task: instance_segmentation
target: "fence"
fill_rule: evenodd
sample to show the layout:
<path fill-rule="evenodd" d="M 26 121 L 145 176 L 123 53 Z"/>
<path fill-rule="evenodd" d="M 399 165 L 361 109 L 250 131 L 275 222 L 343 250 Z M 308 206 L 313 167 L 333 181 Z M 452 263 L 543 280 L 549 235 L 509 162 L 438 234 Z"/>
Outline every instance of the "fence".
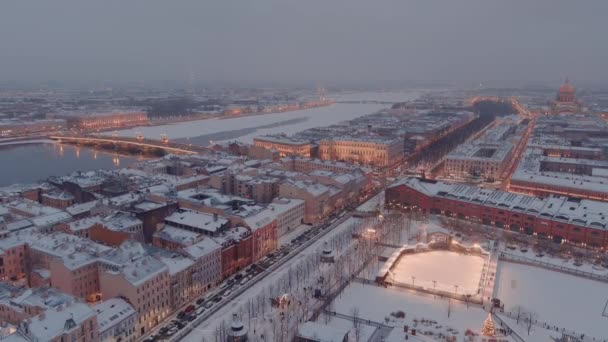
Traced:
<path fill-rule="evenodd" d="M 499 255 L 501 259 L 511 262 L 535 266 L 551 270 L 569 274 L 590 279 L 608 283 L 608 276 L 580 270 L 568 267 L 558 265 L 542 261 L 521 256 L 519 256 L 504 252 Z"/>
<path fill-rule="evenodd" d="M 509 332 L 511 337 L 518 342 L 527 342 L 520 336 L 507 324 L 497 315 L 493 313 L 492 312 L 493 319 L 499 323 L 502 328 L 507 328 Z"/>

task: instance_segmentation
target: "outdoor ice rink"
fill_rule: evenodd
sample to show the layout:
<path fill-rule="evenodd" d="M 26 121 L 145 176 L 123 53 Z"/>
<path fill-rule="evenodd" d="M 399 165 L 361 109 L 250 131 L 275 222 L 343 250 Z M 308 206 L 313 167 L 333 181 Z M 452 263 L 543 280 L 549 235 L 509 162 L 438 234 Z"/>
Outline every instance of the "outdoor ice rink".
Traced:
<path fill-rule="evenodd" d="M 478 289 L 484 264 L 484 258 L 476 255 L 467 255 L 449 251 L 432 251 L 414 254 L 408 254 L 401 257 L 393 271 L 395 281 L 422 286 L 430 288 L 434 287 L 439 290 L 462 293 L 476 294 Z M 456 290 L 455 285 L 458 286 Z"/>

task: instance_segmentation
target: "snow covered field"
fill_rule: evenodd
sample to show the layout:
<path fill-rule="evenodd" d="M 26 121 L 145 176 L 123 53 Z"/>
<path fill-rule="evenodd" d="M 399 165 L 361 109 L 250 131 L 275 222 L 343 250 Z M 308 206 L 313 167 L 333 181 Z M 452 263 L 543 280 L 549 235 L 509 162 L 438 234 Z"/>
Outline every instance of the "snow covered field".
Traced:
<path fill-rule="evenodd" d="M 359 309 L 360 318 L 386 324 L 385 318 L 389 318 L 389 325 L 395 326 L 400 329 L 406 324 L 412 327 L 415 319 L 419 321 L 423 319 L 437 321 L 431 326 L 424 326 L 420 322 L 417 330 L 430 330 L 436 334 L 440 332 L 446 334 L 449 328 L 455 329 L 459 342 L 463 338 L 466 328 L 479 332 L 487 313 L 479 307 L 471 305 L 467 308 L 466 304 L 459 301 L 435 298 L 431 295 L 426 295 L 411 291 L 352 283 L 334 302 L 332 310 L 350 316 L 355 308 Z M 389 313 L 399 311 L 405 312 L 406 316 L 405 320 L 392 318 Z M 448 318 L 448 309 L 451 313 Z"/>
<path fill-rule="evenodd" d="M 536 313 L 538 321 L 602 339 L 608 339 L 608 317 L 601 316 L 608 299 L 608 284 L 535 267 L 505 262 L 500 262 L 498 272 L 498 281 L 497 297 L 504 303 L 505 311 L 511 311 L 514 307 L 519 306 Z"/>
<path fill-rule="evenodd" d="M 432 251 L 421 253 L 404 255 L 398 262 L 393 271 L 395 281 L 422 286 L 429 288 L 434 288 L 433 281 L 436 281 L 436 288 L 442 290 L 451 292 L 476 294 L 478 290 L 485 259 L 476 255 L 467 255 L 449 251 Z M 454 285 L 458 286 L 457 291 Z"/>

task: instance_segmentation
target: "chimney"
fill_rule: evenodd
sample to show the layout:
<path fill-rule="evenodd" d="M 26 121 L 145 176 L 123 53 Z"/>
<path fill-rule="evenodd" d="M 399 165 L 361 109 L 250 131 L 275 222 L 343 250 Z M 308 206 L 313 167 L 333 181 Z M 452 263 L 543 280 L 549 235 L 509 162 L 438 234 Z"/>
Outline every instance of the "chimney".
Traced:
<path fill-rule="evenodd" d="M 213 213 L 213 221 L 216 222 L 217 222 L 218 218 L 218 214 L 217 213 Z"/>

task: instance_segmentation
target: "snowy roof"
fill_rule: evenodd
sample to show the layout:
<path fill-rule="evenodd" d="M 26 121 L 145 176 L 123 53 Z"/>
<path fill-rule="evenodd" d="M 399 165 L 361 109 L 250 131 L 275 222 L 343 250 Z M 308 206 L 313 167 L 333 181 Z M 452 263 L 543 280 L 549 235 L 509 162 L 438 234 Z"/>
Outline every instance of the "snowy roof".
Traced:
<path fill-rule="evenodd" d="M 179 212 L 176 212 L 165 218 L 165 222 L 171 225 L 178 226 L 185 226 L 214 233 L 228 223 L 227 219 L 222 217 L 218 217 L 210 214 L 192 211 L 183 211 Z"/>
<path fill-rule="evenodd" d="M 188 269 L 194 265 L 195 261 L 180 254 L 163 250 L 160 251 L 163 251 L 159 253 L 155 253 L 155 257 L 167 266 L 170 275 L 173 275 Z"/>
<path fill-rule="evenodd" d="M 9 283 L 0 283 L 0 302 L 16 311 L 22 311 L 25 306 L 42 308 L 43 309 L 54 308 L 75 301 L 74 297 L 59 290 L 58 289 L 45 287 L 39 288 L 18 288 L 8 284 Z"/>
<path fill-rule="evenodd" d="M 492 206 L 524 212 L 530 215 L 547 217 L 551 219 L 567 221 L 580 226 L 587 226 L 598 229 L 608 229 L 608 203 L 604 202 L 553 195 L 546 198 L 540 198 L 532 196 L 482 188 L 461 184 L 455 184 L 412 178 L 405 178 L 388 187 L 390 188 L 401 185 L 405 185 L 417 191 L 433 197 L 441 197 L 454 200 L 469 202 L 481 205 Z"/>
<path fill-rule="evenodd" d="M 115 231 L 128 231 L 132 228 L 138 226 L 142 226 L 143 222 L 131 214 L 124 212 L 116 212 L 104 218 L 103 219 L 103 225 L 108 229 Z"/>
<path fill-rule="evenodd" d="M 139 286 L 161 274 L 169 270 L 168 266 L 159 260 L 151 256 L 144 256 L 134 261 L 124 264 L 118 271 L 114 270 L 106 270 L 106 272 L 113 274 L 120 274 L 135 287 Z"/>
<path fill-rule="evenodd" d="M 54 232 L 50 234 L 33 233 L 27 237 L 29 248 L 61 259 L 65 267 L 72 270 L 97 261 L 103 254 L 112 248 L 94 242 L 90 240 L 73 235 L 67 234 L 60 232 Z"/>
<path fill-rule="evenodd" d="M 101 218 L 98 216 L 91 216 L 93 217 L 88 217 L 68 223 L 68 225 L 71 231 L 74 232 L 82 230 L 90 229 L 92 227 L 96 224 L 101 223 Z"/>
<path fill-rule="evenodd" d="M 185 246 L 189 246 L 195 243 L 201 239 L 202 235 L 197 233 L 171 226 L 172 225 L 165 225 L 163 229 L 155 233 L 154 232 L 154 236 L 160 238 L 164 240 L 175 242 Z"/>
<path fill-rule="evenodd" d="M 75 204 L 66 208 L 65 210 L 70 214 L 74 216 L 77 215 L 88 212 L 98 204 L 98 202 L 96 201 L 91 201 L 85 203 Z"/>
<path fill-rule="evenodd" d="M 577 191 L 586 190 L 596 192 L 604 192 L 608 193 L 608 179 L 604 177 L 600 176 L 579 175 L 570 173 L 554 172 L 541 171 L 541 160 L 551 160 L 544 157 L 541 149 L 527 149 L 523 154 L 522 159 L 516 170 L 513 174 L 511 179 L 513 181 L 552 185 L 553 186 L 558 185 L 564 188 L 571 188 Z M 584 163 L 578 159 L 574 164 L 600 165 L 601 162 L 593 161 L 588 161 Z M 568 161 L 568 158 L 563 158 L 564 163 Z"/>
<path fill-rule="evenodd" d="M 194 259 L 197 260 L 204 256 L 205 256 L 218 250 L 221 248 L 221 245 L 215 241 L 216 240 L 212 238 L 206 237 L 200 241 L 190 246 L 184 248 L 184 252 Z"/>
<path fill-rule="evenodd" d="M 83 303 L 76 302 L 69 305 L 57 307 L 56 309 L 50 309 L 34 318 L 31 321 L 28 328 L 28 335 L 33 336 L 35 340 L 42 341 L 49 341 L 65 333 L 68 334 L 79 327 L 84 321 L 96 315 L 94 310 L 87 305 Z M 68 323 L 71 319 L 75 325 Z"/>
<path fill-rule="evenodd" d="M 47 227 L 51 225 L 71 219 L 71 215 L 66 212 L 56 212 L 58 213 L 50 214 L 33 218 L 31 220 L 34 225 L 38 227 Z"/>
<path fill-rule="evenodd" d="M 132 316 L 137 314 L 137 313 L 133 306 L 121 298 L 112 298 L 94 306 L 94 309 L 97 314 L 97 320 L 100 334 L 102 334 L 106 331 L 112 328 L 124 320 Z"/>
<path fill-rule="evenodd" d="M 6 204 L 7 207 L 26 213 L 32 216 L 39 216 L 53 214 L 61 212 L 61 210 L 52 207 L 46 206 L 30 200 L 26 199 L 22 199 L 19 201 L 14 201 Z"/>
<path fill-rule="evenodd" d="M 320 342 L 342 342 L 349 331 L 310 321 L 308 321 L 298 326 L 298 336 L 305 338 L 308 340 Z"/>
<path fill-rule="evenodd" d="M 147 211 L 156 209 L 164 206 L 167 204 L 148 201 L 144 201 L 142 202 L 134 205 L 133 207 L 136 209 L 143 211 Z"/>

